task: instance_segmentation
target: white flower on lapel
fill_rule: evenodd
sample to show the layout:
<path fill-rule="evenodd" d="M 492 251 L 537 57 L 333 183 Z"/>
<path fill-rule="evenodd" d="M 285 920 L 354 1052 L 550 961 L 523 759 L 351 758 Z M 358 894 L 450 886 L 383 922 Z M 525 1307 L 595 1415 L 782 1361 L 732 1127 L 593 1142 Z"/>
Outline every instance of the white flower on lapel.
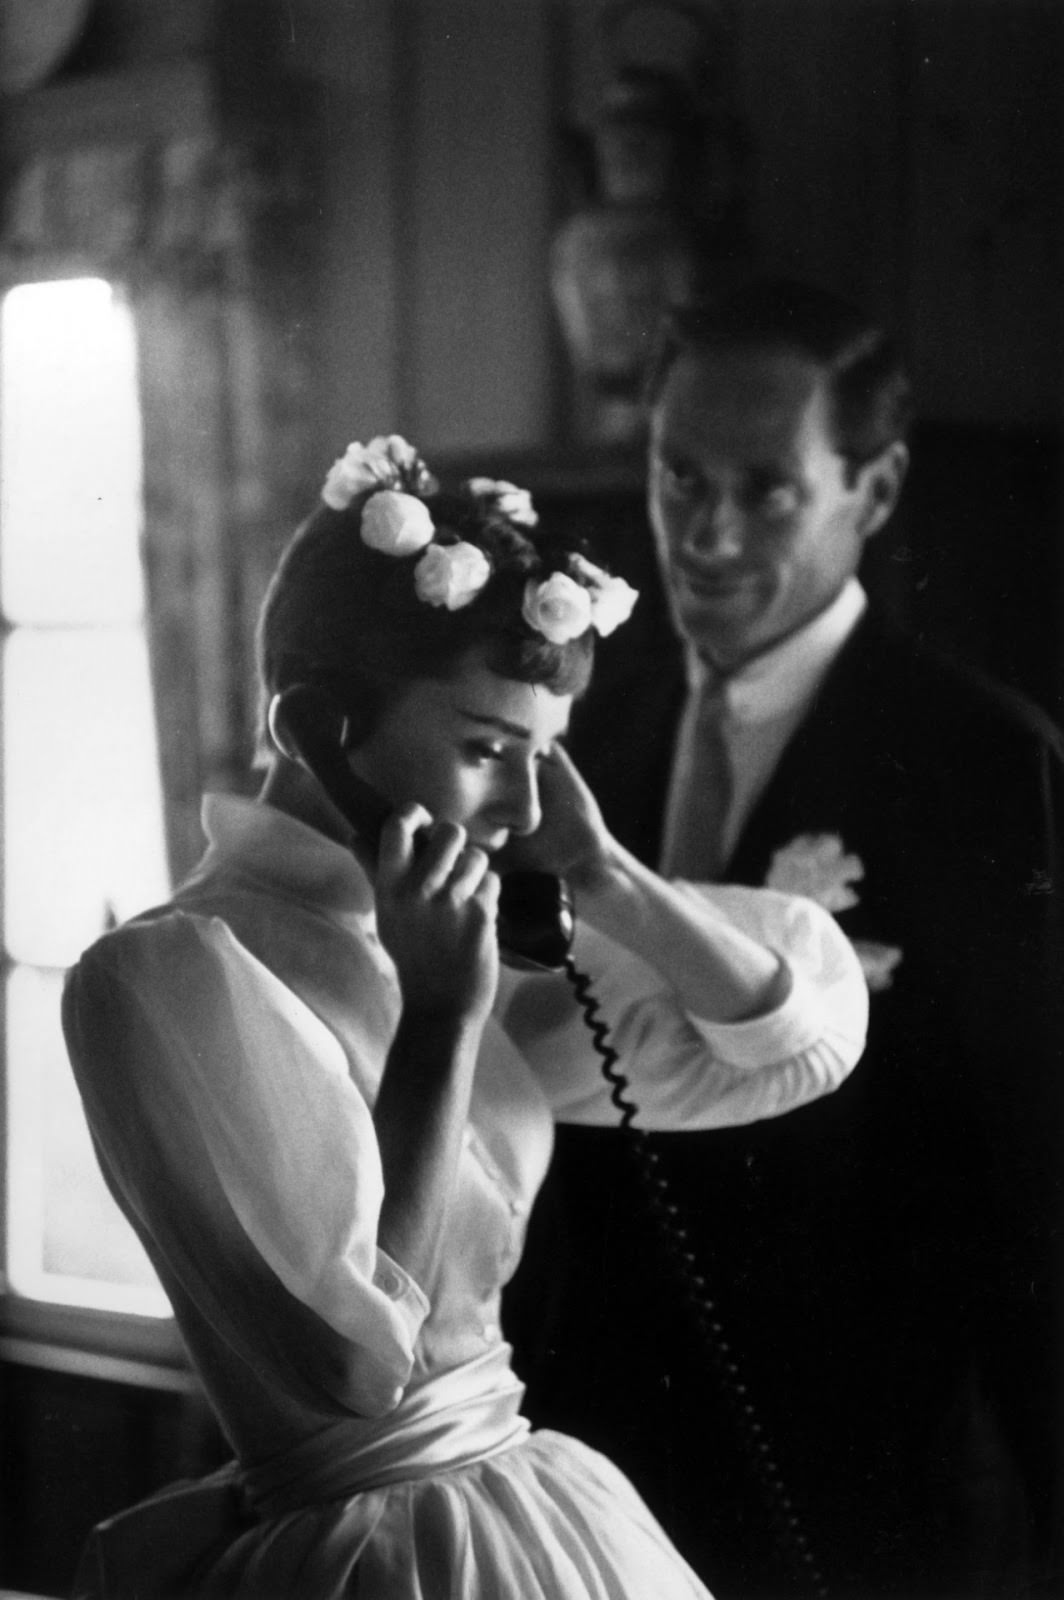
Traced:
<path fill-rule="evenodd" d="M 846 853 L 841 838 L 832 834 L 804 834 L 797 837 L 774 854 L 765 881 L 766 887 L 809 898 L 833 913 L 848 909 L 859 904 L 859 897 L 849 885 L 864 878 L 864 868 L 859 856 Z"/>
<path fill-rule="evenodd" d="M 853 946 L 858 957 L 870 992 L 882 991 L 892 986 L 894 970 L 901 961 L 904 952 L 899 948 L 874 941 L 862 940 L 852 940 Z"/>
<path fill-rule="evenodd" d="M 859 904 L 859 896 L 851 885 L 863 881 L 865 871 L 860 857 L 846 851 L 841 838 L 834 834 L 806 834 L 798 836 L 774 854 L 765 881 L 765 886 L 778 891 L 804 896 L 836 915 Z M 870 992 L 881 991 L 892 986 L 894 970 L 902 960 L 903 952 L 900 948 L 872 940 L 853 940 L 853 946 L 860 962 Z"/>

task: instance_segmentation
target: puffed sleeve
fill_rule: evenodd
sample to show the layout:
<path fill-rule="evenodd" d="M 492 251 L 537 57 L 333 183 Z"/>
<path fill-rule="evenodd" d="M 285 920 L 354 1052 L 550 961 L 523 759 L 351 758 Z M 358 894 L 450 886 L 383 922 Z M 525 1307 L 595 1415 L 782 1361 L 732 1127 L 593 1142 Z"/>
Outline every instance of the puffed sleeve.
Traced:
<path fill-rule="evenodd" d="M 639 1110 L 637 1124 L 664 1131 L 728 1126 L 780 1115 L 836 1088 L 856 1064 L 863 1049 L 868 1012 L 867 987 L 855 952 L 831 916 L 809 900 L 760 889 L 675 883 L 669 890 L 682 898 L 684 915 L 677 919 L 676 939 L 710 941 L 723 912 L 739 929 L 778 954 L 789 972 L 789 988 L 780 1006 L 760 1016 L 736 1023 L 719 1023 L 684 1005 L 668 982 L 669 948 L 654 966 L 602 934 L 579 924 L 573 955 L 578 969 L 586 975 Z M 534 1070 L 559 1120 L 592 1125 L 614 1125 L 619 1114 L 569 985 L 554 977 L 524 977 L 507 981 L 502 1023 Z"/>
<path fill-rule="evenodd" d="M 397 1404 L 412 1367 L 414 1341 L 429 1305 L 419 1287 L 375 1243 L 384 1183 L 370 1107 L 353 1078 L 340 1043 L 310 1009 L 239 943 L 222 920 L 177 912 L 109 934 L 87 953 L 69 975 L 64 1000 L 64 1026 L 70 1055 L 104 1170 L 126 1211 L 183 1290 L 197 1302 L 225 1306 L 249 1274 L 245 1258 L 249 1245 L 288 1293 L 311 1310 L 352 1347 L 341 1382 L 345 1402 L 360 1415 L 381 1415 Z M 240 1320 L 227 1315 L 226 1338 L 240 1340 Z"/>

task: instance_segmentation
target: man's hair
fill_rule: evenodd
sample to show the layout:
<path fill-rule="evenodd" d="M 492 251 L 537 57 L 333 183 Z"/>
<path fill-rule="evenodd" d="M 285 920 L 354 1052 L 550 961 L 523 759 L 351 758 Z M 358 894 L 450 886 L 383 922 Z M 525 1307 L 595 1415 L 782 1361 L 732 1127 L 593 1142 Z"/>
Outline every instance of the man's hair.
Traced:
<path fill-rule="evenodd" d="M 435 493 L 425 497 L 439 539 L 472 543 L 489 558 L 492 575 L 472 603 L 454 611 L 424 603 L 415 592 L 412 558 L 398 558 L 367 547 L 360 535 L 362 515 L 370 495 L 363 493 L 341 511 L 321 504 L 298 530 L 278 562 L 259 614 L 256 643 L 259 702 L 258 760 L 267 752 L 266 714 L 271 697 L 295 684 L 309 683 L 328 690 L 347 714 L 353 739 L 365 737 L 388 702 L 415 679 L 448 679 L 474 650 L 479 651 L 489 669 L 504 677 L 543 686 L 559 694 L 582 694 L 589 680 L 593 658 L 593 630 L 564 644 L 552 644 L 522 618 L 522 600 L 526 581 L 566 570 L 573 544 L 518 527 L 468 494 Z"/>
<path fill-rule="evenodd" d="M 911 420 L 912 398 L 901 351 L 895 338 L 847 300 L 816 287 L 785 279 L 758 279 L 714 300 L 702 299 L 672 307 L 666 314 L 657 348 L 646 379 L 646 399 L 651 408 L 659 399 L 670 369 L 682 352 L 706 356 L 716 350 L 786 350 L 807 358 L 822 370 L 828 386 L 835 446 L 853 470 L 874 458 L 891 444 L 904 438 Z"/>

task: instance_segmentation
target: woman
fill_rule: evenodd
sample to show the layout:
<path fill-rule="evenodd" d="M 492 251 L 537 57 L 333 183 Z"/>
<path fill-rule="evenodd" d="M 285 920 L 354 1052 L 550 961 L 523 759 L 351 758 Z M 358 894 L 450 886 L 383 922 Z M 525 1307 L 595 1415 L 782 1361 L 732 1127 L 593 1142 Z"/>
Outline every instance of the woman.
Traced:
<path fill-rule="evenodd" d="M 104 937 L 72 971 L 63 1012 L 70 1052 L 107 1181 L 146 1245 L 239 1464 L 197 1484 L 179 1486 L 96 1531 L 81 1592 L 373 1599 L 627 1596 L 667 1600 L 706 1594 L 620 1473 L 593 1451 L 556 1433 L 529 1433 L 498 1321 L 501 1288 L 517 1264 L 527 1215 L 550 1156 L 552 1117 L 613 1124 L 618 1117 L 565 978 L 501 969 L 495 929 L 499 855 L 567 877 L 577 904 L 576 964 L 589 974 L 647 1125 L 712 1127 L 781 1113 L 836 1085 L 860 1055 L 867 1005 L 857 960 L 830 918 L 809 903 L 761 891 L 667 887 L 617 847 L 559 742 L 591 668 L 593 638 L 625 618 L 636 596 L 575 551 L 539 539 L 527 494 L 477 479 L 459 497 L 443 497 L 412 448 L 396 436 L 352 446 L 327 477 L 322 503 L 283 554 L 259 620 L 259 674 L 271 746 L 259 801 L 207 798 L 208 853 L 171 903 Z M 333 707 L 335 755 L 388 802 L 378 849 L 341 811 L 299 756 L 285 692 L 310 683 Z"/>

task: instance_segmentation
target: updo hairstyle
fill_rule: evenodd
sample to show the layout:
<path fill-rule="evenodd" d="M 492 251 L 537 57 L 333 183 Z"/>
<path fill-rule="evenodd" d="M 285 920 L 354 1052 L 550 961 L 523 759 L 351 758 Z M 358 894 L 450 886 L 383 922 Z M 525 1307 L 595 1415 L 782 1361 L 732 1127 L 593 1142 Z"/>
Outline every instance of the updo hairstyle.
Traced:
<path fill-rule="evenodd" d="M 272 697 L 297 683 L 311 683 L 328 691 L 347 714 L 350 748 L 368 736 L 385 706 L 411 682 L 421 679 L 445 680 L 457 672 L 471 652 L 479 650 L 487 667 L 501 677 L 542 686 L 559 695 L 581 695 L 590 679 L 594 649 L 593 629 L 563 644 L 551 643 L 522 618 L 522 600 L 528 579 L 544 580 L 564 568 L 576 548 L 517 525 L 474 493 L 431 493 L 422 497 L 435 526 L 434 540 L 445 545 L 463 541 L 481 550 L 489 561 L 492 575 L 470 603 L 456 610 L 425 603 L 416 593 L 413 576 L 417 555 L 398 558 L 367 546 L 361 536 L 362 514 L 374 491 L 359 493 L 346 508 L 337 511 L 322 503 L 300 527 L 278 561 L 261 609 L 255 642 L 259 693 L 258 760 L 270 749 L 265 717 Z"/>

